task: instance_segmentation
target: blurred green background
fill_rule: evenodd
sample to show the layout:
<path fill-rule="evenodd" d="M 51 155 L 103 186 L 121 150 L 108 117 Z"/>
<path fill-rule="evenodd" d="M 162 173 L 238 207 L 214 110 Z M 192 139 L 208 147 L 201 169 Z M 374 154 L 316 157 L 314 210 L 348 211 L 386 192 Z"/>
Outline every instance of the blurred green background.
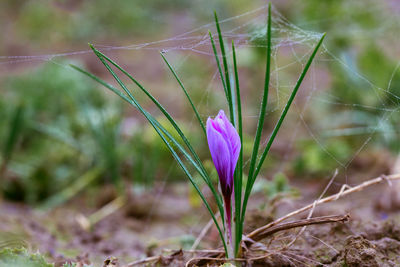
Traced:
<path fill-rule="evenodd" d="M 266 1 L 194 1 L 172 0 L 131 1 L 119 0 L 112 1 L 56 0 L 2 0 L 0 4 L 0 72 L 0 192 L 5 199 L 51 206 L 61 204 L 83 190 L 93 190 L 109 183 L 122 193 L 122 188 L 150 189 L 157 183 L 186 181 L 184 176 L 157 135 L 138 113 L 119 99 L 68 66 L 74 63 L 112 82 L 96 57 L 88 51 L 87 43 L 92 43 L 125 67 L 159 99 L 180 123 L 204 161 L 209 161 L 206 141 L 183 95 L 158 54 L 163 50 L 176 69 L 205 120 L 222 108 L 226 109 L 206 33 L 208 29 L 214 32 L 213 9 L 219 14 L 226 39 L 233 39 L 239 46 L 238 56 L 245 117 L 245 156 L 249 156 L 262 92 L 265 52 L 264 46 Z M 363 168 L 384 154 L 395 159 L 400 148 L 398 127 L 400 120 L 399 112 L 400 82 L 399 20 L 400 4 L 395 1 L 377 1 L 313 0 L 301 1 L 274 1 L 273 23 L 274 47 L 270 105 L 264 133 L 267 138 L 283 106 L 319 33 L 328 32 L 325 45 L 314 64 L 265 164 L 262 176 L 269 180 L 279 174 L 292 180 L 329 178 L 337 167 L 342 177 L 354 172 L 375 172 Z M 150 111 L 161 117 L 147 100 L 139 94 L 139 98 Z M 203 25 L 199 30 L 180 36 Z M 35 58 L 12 56 L 41 56 Z M 68 53 L 64 56 L 53 56 L 60 53 Z M 244 16 L 237 15 L 256 10 Z"/>

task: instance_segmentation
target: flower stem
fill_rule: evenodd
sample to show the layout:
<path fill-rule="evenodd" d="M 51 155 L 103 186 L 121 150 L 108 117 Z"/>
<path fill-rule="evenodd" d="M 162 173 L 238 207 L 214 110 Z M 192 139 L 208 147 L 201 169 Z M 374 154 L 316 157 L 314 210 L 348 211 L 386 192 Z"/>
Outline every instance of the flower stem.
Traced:
<path fill-rule="evenodd" d="M 227 258 L 231 259 L 235 258 L 234 245 L 232 233 L 232 202 L 231 200 L 232 196 L 228 197 L 224 197 L 225 211 L 226 216 L 225 217 L 225 235 L 228 253 Z"/>

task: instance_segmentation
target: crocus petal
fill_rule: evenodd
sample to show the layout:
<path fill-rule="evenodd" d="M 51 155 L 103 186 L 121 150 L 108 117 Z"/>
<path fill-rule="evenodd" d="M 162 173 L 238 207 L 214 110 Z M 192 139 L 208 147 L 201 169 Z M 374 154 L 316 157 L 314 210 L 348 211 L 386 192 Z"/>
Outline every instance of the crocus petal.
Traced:
<path fill-rule="evenodd" d="M 229 177 L 231 172 L 230 168 L 231 164 L 231 155 L 229 147 L 222 134 L 212 125 L 213 123 L 210 117 L 207 121 L 207 138 L 210 151 L 212 159 L 218 174 L 220 181 L 222 193 L 229 196 L 232 191 L 232 184 Z"/>
<path fill-rule="evenodd" d="M 221 189 L 225 197 L 230 197 L 233 190 L 233 178 L 234 172 L 238 159 L 241 147 L 240 138 L 235 129 L 225 115 L 222 109 L 214 119 L 209 118 L 207 121 L 207 137 L 212 158 L 220 179 Z"/>
<path fill-rule="evenodd" d="M 231 171 L 232 171 L 231 175 L 233 176 L 234 171 L 239 157 L 241 146 L 240 138 L 236 130 L 225 115 L 223 111 L 221 110 L 218 115 L 218 117 L 220 117 L 224 123 L 225 127 L 225 132 L 226 140 L 228 141 L 231 153 Z"/>

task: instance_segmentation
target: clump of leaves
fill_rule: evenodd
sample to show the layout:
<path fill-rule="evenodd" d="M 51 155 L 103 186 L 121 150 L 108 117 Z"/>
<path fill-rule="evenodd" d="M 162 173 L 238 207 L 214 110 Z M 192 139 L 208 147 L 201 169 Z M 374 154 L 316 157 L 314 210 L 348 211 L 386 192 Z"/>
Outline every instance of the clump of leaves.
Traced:
<path fill-rule="evenodd" d="M 351 151 L 350 146 L 345 140 L 337 139 L 329 139 L 324 144 L 324 150 L 321 149 L 320 144 L 310 140 L 302 140 L 298 145 L 300 153 L 295 160 L 293 168 L 297 175 L 301 176 L 307 173 L 309 175 L 317 177 L 322 177 L 329 174 L 337 165 L 337 161 L 344 162 L 349 159 Z"/>
<path fill-rule="evenodd" d="M 283 173 L 277 173 L 273 178 L 271 181 L 265 180 L 261 180 L 257 181 L 254 185 L 253 190 L 254 193 L 259 192 L 265 193 L 269 199 L 273 199 L 274 198 L 281 194 L 294 194 L 296 193 L 295 189 L 290 187 L 288 179 Z"/>
<path fill-rule="evenodd" d="M 0 195 L 9 200 L 26 202 L 32 204 L 41 204 L 45 207 L 51 207 L 63 203 L 90 185 L 112 183 L 121 189 L 123 177 L 133 178 L 137 182 L 151 186 L 155 176 L 165 175 L 169 170 L 171 165 L 165 158 L 170 156 L 165 148 L 160 154 L 162 142 L 156 143 L 149 133 L 149 129 L 145 128 L 130 132 L 125 126 L 129 124 L 124 116 L 124 107 L 117 102 L 107 100 L 106 96 L 98 92 L 97 85 L 74 71 L 68 71 L 52 63 L 48 63 L 35 70 L 7 78 L 4 84 L 4 97 L 0 99 L 0 173 Z M 141 151 L 145 152 L 150 161 L 144 161 Z M 143 140 L 142 135 L 148 136 L 150 140 Z M 161 168 L 153 168 L 155 164 Z M 172 177 L 182 177 L 177 174 Z"/>
<path fill-rule="evenodd" d="M 0 266 L 14 267 L 20 266 L 29 267 L 52 267 L 55 265 L 48 263 L 42 255 L 38 253 L 30 253 L 24 248 L 15 248 L 13 249 L 7 248 L 0 250 Z"/>

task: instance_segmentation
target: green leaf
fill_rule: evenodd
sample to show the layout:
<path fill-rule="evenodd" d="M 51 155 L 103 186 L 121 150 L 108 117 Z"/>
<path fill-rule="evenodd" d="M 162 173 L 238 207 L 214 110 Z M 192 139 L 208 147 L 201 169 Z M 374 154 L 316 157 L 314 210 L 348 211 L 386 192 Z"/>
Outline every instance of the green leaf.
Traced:
<path fill-rule="evenodd" d="M 261 157 L 257 165 L 257 167 L 254 174 L 251 180 L 255 180 L 267 155 L 274 140 L 278 132 L 293 101 L 302 82 L 314 58 L 326 35 L 325 33 L 324 33 L 318 43 L 310 57 L 301 74 L 293 90 L 277 123 L 272 133 Z"/>
<path fill-rule="evenodd" d="M 242 219 L 244 222 L 244 216 L 247 204 L 248 199 L 255 181 L 263 163 L 280 128 L 291 105 L 304 78 L 315 56 L 325 37 L 325 34 L 323 34 L 318 43 L 314 49 L 303 70 L 290 96 L 272 133 L 264 150 L 252 176 L 248 178 L 248 188 L 246 185 L 246 191 L 244 197 L 244 201 L 242 210 L 244 211 L 242 214 Z"/>
<path fill-rule="evenodd" d="M 235 216 L 236 220 L 235 227 L 236 227 L 235 232 L 236 236 L 235 241 L 235 255 L 237 255 L 239 248 L 240 243 L 243 230 L 243 225 L 241 222 L 241 216 L 242 194 L 243 167 L 243 136 L 242 123 L 241 100 L 240 93 L 238 72 L 237 67 L 236 55 L 234 43 L 232 40 L 232 45 L 233 63 L 235 78 L 236 95 L 237 103 L 237 113 L 238 123 L 237 127 L 240 138 L 241 144 L 241 148 L 240 152 L 237 166 L 235 170 L 234 188 L 235 196 Z"/>
<path fill-rule="evenodd" d="M 257 127 L 253 147 L 251 159 L 249 167 L 249 178 L 246 185 L 244 200 L 243 209 L 244 211 L 241 219 L 244 221 L 244 216 L 248 198 L 250 194 L 252 185 L 252 178 L 256 164 L 257 158 L 261 137 L 265 117 L 266 113 L 266 109 L 268 100 L 269 87 L 270 75 L 271 53 L 271 3 L 269 3 L 268 10 L 267 40 L 266 59 L 266 67 L 264 87 L 264 91 L 261 105 Z"/>
<path fill-rule="evenodd" d="M 3 157 L 5 161 L 8 161 L 11 157 L 13 151 L 15 147 L 19 137 L 24 124 L 24 106 L 22 105 L 18 105 L 14 110 L 10 124 L 10 128 L 4 146 L 3 153 Z"/>
<path fill-rule="evenodd" d="M 71 185 L 64 189 L 60 192 L 51 197 L 42 204 L 40 208 L 46 210 L 47 210 L 64 203 L 73 197 L 81 191 L 99 177 L 104 170 L 99 167 L 94 167 L 75 180 Z"/>
<path fill-rule="evenodd" d="M 229 70 L 227 62 L 227 58 L 226 55 L 224 42 L 219 23 L 217 15 L 215 11 L 214 10 L 214 14 L 216 26 L 218 34 L 219 41 L 222 57 L 224 69 L 225 81 L 227 96 L 228 103 L 230 114 L 230 118 L 231 122 L 234 126 L 236 125 L 235 118 L 235 109 L 234 107 L 232 93 L 230 83 L 230 79 Z"/>
<path fill-rule="evenodd" d="M 224 90 L 228 105 L 229 105 L 230 102 L 229 95 L 225 81 L 224 75 L 222 71 L 221 65 L 219 59 L 218 53 L 216 49 L 215 43 L 211 32 L 209 30 L 209 35 L 215 58 L 218 69 L 220 76 L 220 77 Z"/>
<path fill-rule="evenodd" d="M 199 123 L 200 124 L 205 136 L 206 136 L 206 129 L 204 124 L 195 106 L 194 105 L 192 100 L 188 93 L 183 84 L 179 78 L 175 71 L 166 58 L 162 53 L 160 53 L 163 59 L 172 73 L 179 84 L 188 100 L 189 101 L 192 108 L 195 113 L 197 119 Z"/>

